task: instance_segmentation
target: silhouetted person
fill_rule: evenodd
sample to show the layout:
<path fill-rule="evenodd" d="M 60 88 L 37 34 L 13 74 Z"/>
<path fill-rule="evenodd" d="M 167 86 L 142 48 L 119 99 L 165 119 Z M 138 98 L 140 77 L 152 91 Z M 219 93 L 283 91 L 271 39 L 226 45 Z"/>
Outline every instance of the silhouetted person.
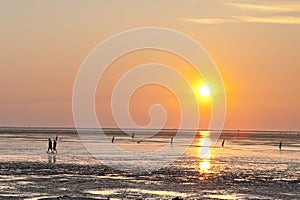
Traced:
<path fill-rule="evenodd" d="M 57 154 L 57 148 L 56 150 L 57 145 L 57 141 L 55 139 L 53 142 L 53 153 L 55 151 Z"/>
<path fill-rule="evenodd" d="M 280 141 L 279 148 L 280 152 L 281 151 L 282 145 L 282 141 Z"/>
<path fill-rule="evenodd" d="M 115 138 L 114 135 L 111 142 L 114 143 Z"/>
<path fill-rule="evenodd" d="M 48 140 L 48 147 L 47 154 L 49 151 L 49 149 L 52 153 L 52 142 L 50 138 Z"/>
<path fill-rule="evenodd" d="M 170 143 L 171 144 L 173 144 L 173 138 L 172 136 Z"/>
<path fill-rule="evenodd" d="M 58 141 L 58 136 L 57 134 L 55 140 Z"/>
<path fill-rule="evenodd" d="M 224 147 L 225 141 L 224 139 L 222 142 L 222 147 Z"/>

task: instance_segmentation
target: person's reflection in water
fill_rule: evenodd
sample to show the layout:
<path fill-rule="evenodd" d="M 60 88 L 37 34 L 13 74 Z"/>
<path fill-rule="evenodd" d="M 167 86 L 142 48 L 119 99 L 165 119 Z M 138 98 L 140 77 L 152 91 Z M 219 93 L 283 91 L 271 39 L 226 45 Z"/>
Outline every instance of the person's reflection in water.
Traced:
<path fill-rule="evenodd" d="M 52 163 L 52 156 L 50 155 L 48 155 L 48 162 L 49 164 Z"/>
<path fill-rule="evenodd" d="M 52 164 L 56 163 L 56 155 L 54 154 L 49 154 L 48 157 L 48 163 L 50 164 L 54 163 Z"/>
<path fill-rule="evenodd" d="M 53 159 L 53 163 L 56 163 L 56 157 L 55 153 L 52 157 Z"/>

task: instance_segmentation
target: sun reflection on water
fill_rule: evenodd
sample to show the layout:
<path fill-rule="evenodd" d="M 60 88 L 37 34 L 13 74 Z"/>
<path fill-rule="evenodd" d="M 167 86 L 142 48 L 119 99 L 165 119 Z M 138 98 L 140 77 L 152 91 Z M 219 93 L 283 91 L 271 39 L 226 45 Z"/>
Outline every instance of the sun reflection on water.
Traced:
<path fill-rule="evenodd" d="M 198 167 L 201 174 L 204 173 L 209 173 L 211 168 L 211 153 L 212 143 L 210 139 L 210 135 L 209 132 L 203 132 L 205 133 L 200 132 L 200 136 L 201 136 L 198 140 L 199 147 L 198 149 L 199 153 L 198 153 L 200 160 Z"/>
<path fill-rule="evenodd" d="M 210 170 L 211 166 L 210 160 L 209 159 L 205 159 L 200 162 L 199 163 L 199 171 L 203 173 L 208 172 Z"/>

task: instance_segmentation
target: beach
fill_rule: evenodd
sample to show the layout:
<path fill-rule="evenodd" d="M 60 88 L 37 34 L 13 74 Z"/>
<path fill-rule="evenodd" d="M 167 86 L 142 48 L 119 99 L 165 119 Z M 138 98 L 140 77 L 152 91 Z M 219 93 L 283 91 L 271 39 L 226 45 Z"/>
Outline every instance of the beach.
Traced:
<path fill-rule="evenodd" d="M 259 131 L 223 131 L 216 144 L 209 144 L 209 138 L 214 135 L 214 131 L 198 131 L 192 143 L 188 147 L 187 151 L 170 164 L 154 171 L 149 170 L 136 172 L 124 171 L 107 166 L 94 158 L 85 148 L 75 129 L 41 128 L 0 128 L 0 199 L 55 199 L 59 198 L 64 199 L 163 199 L 181 198 L 186 199 L 300 199 L 300 136 L 299 132 Z M 115 143 L 122 145 L 139 145 L 145 144 L 154 146 L 158 143 L 169 146 L 170 138 L 175 134 L 175 130 L 162 130 L 159 135 L 148 138 L 139 138 L 145 130 L 136 130 L 136 137 L 133 141 L 130 135 L 127 135 L 116 129 L 108 129 L 104 131 L 108 139 L 100 144 L 105 148 L 105 143 L 111 143 L 110 138 L 115 136 Z M 58 134 L 58 154 L 46 154 L 48 138 L 54 139 Z M 278 146 L 281 140 L 283 144 L 281 152 Z M 184 141 L 173 140 L 178 144 L 184 144 Z M 109 151 L 105 157 L 110 157 Z M 134 160 L 130 162 L 139 162 L 139 160 Z M 224 147 L 221 146 L 224 140 Z"/>

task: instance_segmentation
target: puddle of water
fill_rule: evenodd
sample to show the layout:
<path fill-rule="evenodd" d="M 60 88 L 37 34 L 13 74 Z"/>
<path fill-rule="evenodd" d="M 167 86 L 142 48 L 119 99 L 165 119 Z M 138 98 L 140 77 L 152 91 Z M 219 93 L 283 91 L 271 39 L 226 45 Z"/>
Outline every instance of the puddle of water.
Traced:
<path fill-rule="evenodd" d="M 215 199 L 230 200 L 241 199 L 241 197 L 239 197 L 235 194 L 231 195 L 226 195 L 228 194 L 224 195 L 210 194 L 209 195 L 205 195 L 205 197 L 207 197 Z"/>
<path fill-rule="evenodd" d="M 9 181 L 18 180 L 22 180 L 26 178 L 24 177 L 18 177 L 14 176 L 2 175 L 1 178 L 0 182 L 1 181 Z"/>
<path fill-rule="evenodd" d="M 58 197 L 56 196 L 38 196 L 40 197 L 26 198 L 23 200 L 38 200 L 46 198 L 52 199 L 56 199 Z"/>
<path fill-rule="evenodd" d="M 0 192 L 0 196 L 3 197 L 19 197 L 19 195 L 17 194 L 1 194 Z"/>
<path fill-rule="evenodd" d="M 117 191 L 113 190 L 86 190 L 85 192 L 90 194 L 97 195 L 110 195 L 115 193 Z"/>
<path fill-rule="evenodd" d="M 0 189 L 2 190 L 9 189 L 14 189 L 14 187 L 5 185 L 0 185 Z"/>
<path fill-rule="evenodd" d="M 17 181 L 17 184 L 23 185 L 32 184 L 36 184 L 34 182 L 28 181 Z"/>
<path fill-rule="evenodd" d="M 71 189 L 67 188 L 59 188 L 59 190 L 63 191 L 67 191 Z"/>
<path fill-rule="evenodd" d="M 299 179 L 297 178 L 275 178 L 272 180 L 277 181 L 296 181 Z"/>
<path fill-rule="evenodd" d="M 152 194 L 156 195 L 165 196 L 182 197 L 187 197 L 187 195 L 183 193 L 175 192 L 171 191 L 167 191 L 153 190 L 137 189 L 128 189 L 125 191 L 128 191 L 140 193 Z"/>
<path fill-rule="evenodd" d="M 108 175 L 106 176 L 97 176 L 95 177 L 102 179 L 100 178 L 109 179 L 124 180 L 131 180 L 134 178 L 132 177 L 117 176 L 113 175 Z"/>
<path fill-rule="evenodd" d="M 124 193 L 128 194 L 128 192 L 138 193 L 149 194 L 163 196 L 181 197 L 187 197 L 187 195 L 183 193 L 176 192 L 170 191 L 150 190 L 142 189 L 135 189 L 131 188 L 133 189 L 119 190 L 87 190 L 86 193 L 87 193 L 95 195 L 110 195 L 118 193 L 120 194 Z"/>
<path fill-rule="evenodd" d="M 247 179 L 239 178 L 237 178 L 233 180 L 237 181 L 249 181 Z"/>

